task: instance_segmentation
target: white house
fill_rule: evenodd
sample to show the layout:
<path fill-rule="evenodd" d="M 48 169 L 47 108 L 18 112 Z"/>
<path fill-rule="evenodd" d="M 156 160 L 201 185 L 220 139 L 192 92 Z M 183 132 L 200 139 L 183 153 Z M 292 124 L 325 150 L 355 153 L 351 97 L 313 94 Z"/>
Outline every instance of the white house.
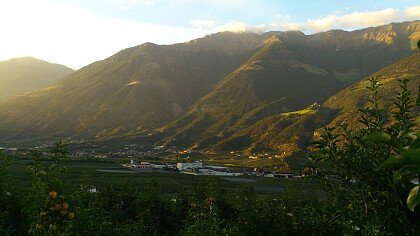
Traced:
<path fill-rule="evenodd" d="M 177 169 L 180 171 L 191 169 L 195 169 L 202 168 L 202 162 L 201 162 L 195 161 L 197 162 L 187 163 L 177 163 Z"/>
<path fill-rule="evenodd" d="M 150 169 L 152 168 L 152 164 L 148 162 L 142 162 L 139 164 L 135 162 L 137 161 L 131 160 L 130 164 L 125 166 L 128 166 L 126 167 L 135 168 L 146 169 Z"/>

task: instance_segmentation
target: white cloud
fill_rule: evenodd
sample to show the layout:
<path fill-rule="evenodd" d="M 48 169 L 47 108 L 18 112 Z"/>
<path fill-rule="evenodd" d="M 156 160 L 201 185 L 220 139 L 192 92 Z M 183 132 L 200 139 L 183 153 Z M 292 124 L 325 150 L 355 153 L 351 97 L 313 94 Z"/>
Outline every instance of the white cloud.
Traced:
<path fill-rule="evenodd" d="M 313 33 L 335 29 L 351 30 L 361 28 L 383 25 L 388 23 L 395 22 L 420 19 L 420 6 L 415 6 L 407 7 L 404 11 L 392 8 L 389 8 L 377 11 L 365 12 L 360 12 L 358 11 L 345 14 L 337 10 L 335 14 L 331 14 L 317 19 L 309 19 L 305 22 L 301 23 L 290 22 L 282 23 L 273 23 L 265 30 L 300 30 L 309 33 Z"/>
<path fill-rule="evenodd" d="M 267 26 L 263 24 L 258 25 L 254 26 L 249 25 L 241 22 L 237 22 L 233 21 L 234 22 L 229 22 L 222 25 L 216 27 L 213 31 L 218 32 L 226 32 L 224 31 L 239 33 L 248 32 L 261 33 L 266 31 L 267 30 Z"/>
<path fill-rule="evenodd" d="M 296 31 L 300 31 L 304 30 L 301 28 L 303 28 L 302 24 L 296 23 L 288 23 L 278 24 L 274 23 L 272 24 L 271 25 L 271 30 L 280 30 L 278 29 L 285 30 Z"/>
<path fill-rule="evenodd" d="M 407 7 L 405 11 L 405 12 L 407 19 L 415 20 L 416 19 L 420 19 L 420 5 L 418 5 L 416 6 Z"/>
<path fill-rule="evenodd" d="M 242 32 L 249 31 L 250 26 L 244 23 L 240 22 L 230 22 L 223 25 L 217 27 L 216 30 L 217 31 L 222 32 L 226 31 L 233 32 Z"/>
<path fill-rule="evenodd" d="M 308 20 L 305 24 L 303 24 L 302 28 L 306 28 L 312 31 L 318 32 L 336 28 L 345 29 L 350 29 L 382 25 L 399 19 L 398 11 L 392 8 L 388 8 L 383 10 L 370 12 L 355 12 L 347 14 L 341 15 L 329 15 L 325 17 L 316 19 L 312 19 Z"/>
<path fill-rule="evenodd" d="M 327 30 L 333 28 L 337 18 L 335 15 L 328 15 L 328 16 L 321 18 L 313 20 L 311 19 L 306 22 L 306 24 L 304 24 L 300 27 L 306 28 L 309 28 L 314 31 L 322 31 Z"/>
<path fill-rule="evenodd" d="M 339 18 L 340 23 L 339 26 L 346 28 L 365 27 L 381 25 L 386 24 L 399 19 L 398 10 L 392 8 L 388 8 L 380 11 L 368 12 L 356 12 L 349 14 L 344 15 L 344 16 Z"/>
<path fill-rule="evenodd" d="M 235 21 L 216 26 L 212 31 L 250 32 L 255 32 L 257 33 L 276 30 L 299 30 L 308 33 L 313 33 L 335 29 L 351 30 L 361 28 L 383 25 L 393 22 L 418 19 L 420 18 L 420 6 L 407 7 L 404 11 L 392 8 L 389 8 L 377 11 L 353 12 L 344 14 L 343 12 L 339 11 L 329 15 L 315 19 L 309 19 L 305 22 L 301 23 L 293 22 L 287 22 L 289 17 L 286 15 L 274 15 L 272 18 L 278 21 L 274 23 L 268 24 L 262 24 L 254 26 L 241 22 Z M 280 20 L 285 22 L 278 23 Z"/>

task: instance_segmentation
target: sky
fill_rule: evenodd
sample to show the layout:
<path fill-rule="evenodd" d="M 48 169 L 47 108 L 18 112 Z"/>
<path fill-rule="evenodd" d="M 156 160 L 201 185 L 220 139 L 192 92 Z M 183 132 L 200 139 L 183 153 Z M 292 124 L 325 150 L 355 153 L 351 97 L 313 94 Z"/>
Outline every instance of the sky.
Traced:
<path fill-rule="evenodd" d="M 160 44 L 170 44 L 184 42 L 210 34 L 223 31 L 259 33 L 276 30 L 299 30 L 309 34 L 335 29 L 351 30 L 397 22 L 420 19 L 420 0 L 253 0 L 0 0 L 0 61 L 18 57 L 30 56 L 78 69 L 95 61 L 104 59 L 123 49 L 149 42 Z"/>

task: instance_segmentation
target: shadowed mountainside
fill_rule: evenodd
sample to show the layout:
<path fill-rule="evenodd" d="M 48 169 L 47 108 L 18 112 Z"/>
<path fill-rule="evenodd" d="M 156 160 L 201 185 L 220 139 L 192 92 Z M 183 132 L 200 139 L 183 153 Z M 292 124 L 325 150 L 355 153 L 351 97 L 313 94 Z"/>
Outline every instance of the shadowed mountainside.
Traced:
<path fill-rule="evenodd" d="M 348 123 L 351 129 L 357 129 L 358 120 L 360 117 L 359 109 L 365 106 L 368 93 L 366 86 L 368 85 L 367 78 L 379 76 L 381 85 L 380 94 L 382 98 L 381 105 L 389 112 L 395 108 L 392 101 L 395 96 L 395 92 L 399 90 L 399 84 L 398 79 L 405 78 L 409 80 L 409 88 L 414 99 L 418 94 L 418 90 L 420 83 L 420 53 L 411 56 L 401 60 L 390 66 L 384 68 L 375 73 L 354 85 L 343 90 L 330 98 L 320 106 L 315 104 L 307 107 L 305 109 L 268 116 L 249 126 L 239 129 L 230 136 L 221 140 L 210 148 L 218 150 L 245 150 L 250 152 L 256 150 L 278 150 L 284 153 L 289 153 L 306 147 L 314 136 L 318 136 L 322 127 L 332 125 L 336 126 L 344 122 Z"/>

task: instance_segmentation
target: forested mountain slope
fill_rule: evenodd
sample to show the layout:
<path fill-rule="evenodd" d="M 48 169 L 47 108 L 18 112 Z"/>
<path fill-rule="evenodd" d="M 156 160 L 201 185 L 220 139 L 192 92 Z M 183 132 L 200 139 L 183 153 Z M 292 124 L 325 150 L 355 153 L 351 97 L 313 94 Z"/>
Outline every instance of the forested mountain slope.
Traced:
<path fill-rule="evenodd" d="M 400 59 L 413 54 L 415 43 L 420 37 L 420 21 L 391 24 L 349 32 L 336 30 L 309 35 L 298 32 L 270 32 L 262 34 L 222 32 L 184 43 L 171 45 L 157 45 L 149 43 L 126 49 L 104 60 L 93 63 L 73 73 L 64 80 L 48 88 L 14 96 L 0 103 L 0 138 L 15 139 L 34 137 L 73 136 L 102 139 L 150 134 L 157 128 L 167 144 L 178 144 L 203 147 L 223 146 L 220 142 L 248 127 L 271 116 L 303 109 L 315 102 L 321 103 L 345 86 L 349 85 Z"/>

